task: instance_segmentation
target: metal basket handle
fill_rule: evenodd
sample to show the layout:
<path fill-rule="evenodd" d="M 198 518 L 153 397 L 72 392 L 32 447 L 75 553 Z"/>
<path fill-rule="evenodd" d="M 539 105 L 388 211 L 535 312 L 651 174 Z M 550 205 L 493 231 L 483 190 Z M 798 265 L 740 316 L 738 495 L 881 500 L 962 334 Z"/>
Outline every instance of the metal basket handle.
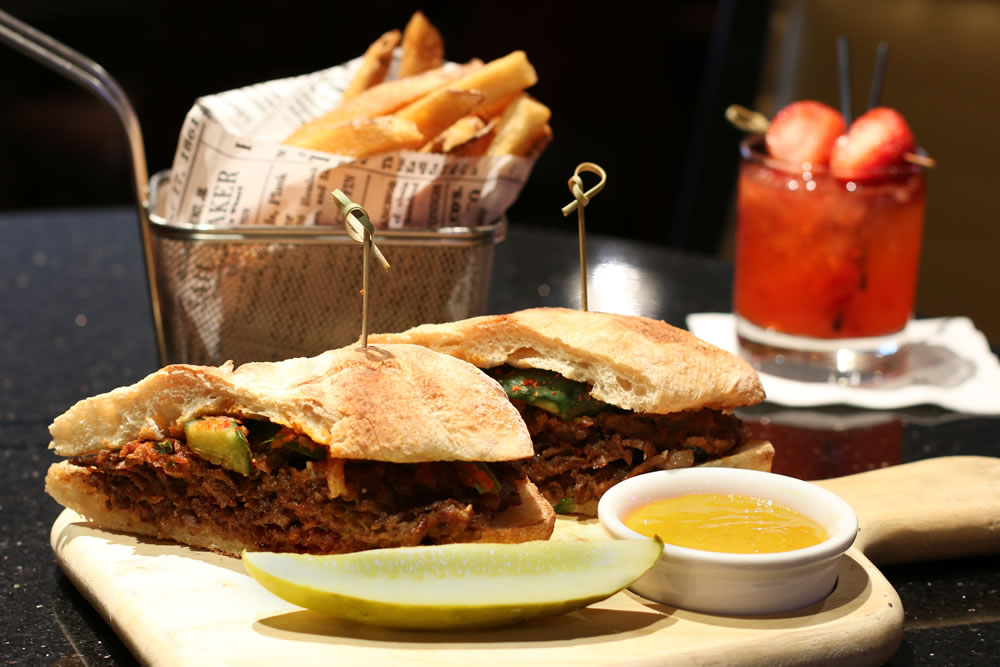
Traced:
<path fill-rule="evenodd" d="M 110 106 L 118 117 L 125 131 L 130 150 L 135 192 L 139 209 L 140 227 L 148 284 L 160 363 L 165 364 L 165 344 L 156 276 L 153 237 L 148 225 L 149 181 L 143 141 L 139 121 L 129 100 L 117 82 L 100 65 L 54 39 L 0 10 L 0 41 L 8 45 L 96 94 Z"/>

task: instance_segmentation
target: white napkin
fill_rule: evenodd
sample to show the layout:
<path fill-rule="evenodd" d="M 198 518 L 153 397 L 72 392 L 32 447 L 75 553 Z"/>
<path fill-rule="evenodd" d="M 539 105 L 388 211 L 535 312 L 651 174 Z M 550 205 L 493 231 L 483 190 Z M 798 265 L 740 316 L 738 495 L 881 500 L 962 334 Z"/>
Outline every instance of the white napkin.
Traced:
<path fill-rule="evenodd" d="M 759 373 L 768 401 L 794 407 L 841 404 L 874 409 L 892 409 L 925 404 L 933 404 L 958 412 L 970 414 L 1000 414 L 1000 363 L 990 349 L 987 339 L 966 316 L 915 320 L 909 324 L 906 334 L 915 351 L 924 350 L 926 354 L 911 354 L 902 379 L 891 387 L 860 387 L 814 382 L 799 382 L 764 373 Z M 700 313 L 687 316 L 688 329 L 701 339 L 734 353 L 737 346 L 733 314 L 727 313 Z"/>

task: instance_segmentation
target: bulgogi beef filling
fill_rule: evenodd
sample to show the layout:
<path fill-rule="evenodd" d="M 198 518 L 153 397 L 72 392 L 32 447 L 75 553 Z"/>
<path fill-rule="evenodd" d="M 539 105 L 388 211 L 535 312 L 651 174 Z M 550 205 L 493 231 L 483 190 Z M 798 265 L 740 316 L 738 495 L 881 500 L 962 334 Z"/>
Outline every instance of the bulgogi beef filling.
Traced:
<path fill-rule="evenodd" d="M 73 464 L 91 467 L 90 483 L 107 496 L 109 509 L 126 509 L 150 524 L 179 520 L 195 533 L 209 526 L 216 533 L 238 539 L 252 549 L 307 553 L 342 553 L 374 548 L 474 540 L 496 514 L 521 502 L 514 483 L 525 476 L 515 465 L 499 463 L 488 464 L 493 477 L 483 471 L 484 464 L 449 462 L 406 464 L 313 458 L 279 450 L 264 450 L 248 476 L 206 461 L 177 438 L 159 442 L 134 441 L 117 450 L 103 450 L 95 456 L 73 459 Z M 335 491 L 331 478 L 339 480 Z"/>
<path fill-rule="evenodd" d="M 663 415 L 641 414 L 612 410 L 565 420 L 523 401 L 513 400 L 528 428 L 534 444 L 535 456 L 522 463 L 524 470 L 545 498 L 562 510 L 572 511 L 572 506 L 595 501 L 613 485 L 629 477 L 654 470 L 684 468 L 725 453 L 750 437 L 748 432 L 738 417 L 708 409 Z"/>

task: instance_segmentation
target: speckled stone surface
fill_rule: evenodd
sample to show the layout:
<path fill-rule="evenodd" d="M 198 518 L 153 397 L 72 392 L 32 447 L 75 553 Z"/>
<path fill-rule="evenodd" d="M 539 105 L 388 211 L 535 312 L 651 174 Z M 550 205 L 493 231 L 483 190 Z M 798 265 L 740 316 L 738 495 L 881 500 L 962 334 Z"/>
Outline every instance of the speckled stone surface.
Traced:
<path fill-rule="evenodd" d="M 61 508 L 42 491 L 43 471 L 56 458 L 46 450 L 48 422 L 78 399 L 135 381 L 156 368 L 157 362 L 135 212 L 127 209 L 0 215 L 0 624 L 0 664 L 57 665 L 129 665 L 135 661 L 100 616 L 61 573 L 49 546 L 49 528 Z M 885 414 L 835 408 L 800 413 L 795 426 L 780 430 L 788 412 L 765 405 L 742 414 L 749 424 L 771 430 L 790 474 L 813 478 L 843 474 L 880 465 L 955 454 L 1000 455 L 1000 418 L 968 418 L 927 406 Z M 1000 557 L 982 557 L 881 568 L 902 598 L 906 617 L 905 639 L 891 665 L 994 665 L 1000 653 Z M 678 254 L 659 247 L 595 236 L 589 241 L 590 308 L 653 316 L 681 326 L 688 312 L 728 310 L 731 268 L 717 260 Z M 579 269 L 574 225 L 564 233 L 513 227 L 497 249 L 489 311 L 500 312 L 540 305 L 576 306 L 579 302 Z"/>
<path fill-rule="evenodd" d="M 0 624 L 0 664 L 51 665 L 131 664 L 132 659 L 126 648 L 62 573 L 53 559 L 49 543 L 49 529 L 61 508 L 42 491 L 45 468 L 57 458 L 47 450 L 49 421 L 79 399 L 135 381 L 156 368 L 155 345 L 140 248 L 137 216 L 129 209 L 77 213 L 0 215 L 0 481 Z"/>

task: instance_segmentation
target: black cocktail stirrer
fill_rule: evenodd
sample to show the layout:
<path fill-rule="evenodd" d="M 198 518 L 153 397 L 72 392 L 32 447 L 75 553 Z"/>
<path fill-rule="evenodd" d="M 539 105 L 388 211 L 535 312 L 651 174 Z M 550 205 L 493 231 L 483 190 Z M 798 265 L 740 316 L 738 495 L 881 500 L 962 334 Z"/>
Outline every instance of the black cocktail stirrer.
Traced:
<path fill-rule="evenodd" d="M 845 127 L 850 128 L 853 118 L 852 90 L 851 81 L 849 43 L 847 36 L 841 35 L 837 38 L 838 69 L 840 92 L 841 113 L 844 120 Z M 859 271 L 858 287 L 859 291 L 864 291 L 867 287 L 867 272 L 866 268 L 867 254 L 867 248 L 862 244 L 860 254 L 857 260 Z M 832 325 L 833 331 L 840 331 L 843 325 L 844 313 L 839 310 L 833 317 Z"/>
<path fill-rule="evenodd" d="M 853 110 L 851 84 L 849 43 L 846 35 L 840 35 L 837 39 L 838 65 L 841 111 L 844 120 L 845 126 L 850 127 L 853 117 Z"/>
<path fill-rule="evenodd" d="M 888 54 L 888 46 L 887 42 L 883 41 L 878 44 L 875 64 L 868 103 L 868 110 L 880 106 L 882 90 L 886 71 Z"/>

